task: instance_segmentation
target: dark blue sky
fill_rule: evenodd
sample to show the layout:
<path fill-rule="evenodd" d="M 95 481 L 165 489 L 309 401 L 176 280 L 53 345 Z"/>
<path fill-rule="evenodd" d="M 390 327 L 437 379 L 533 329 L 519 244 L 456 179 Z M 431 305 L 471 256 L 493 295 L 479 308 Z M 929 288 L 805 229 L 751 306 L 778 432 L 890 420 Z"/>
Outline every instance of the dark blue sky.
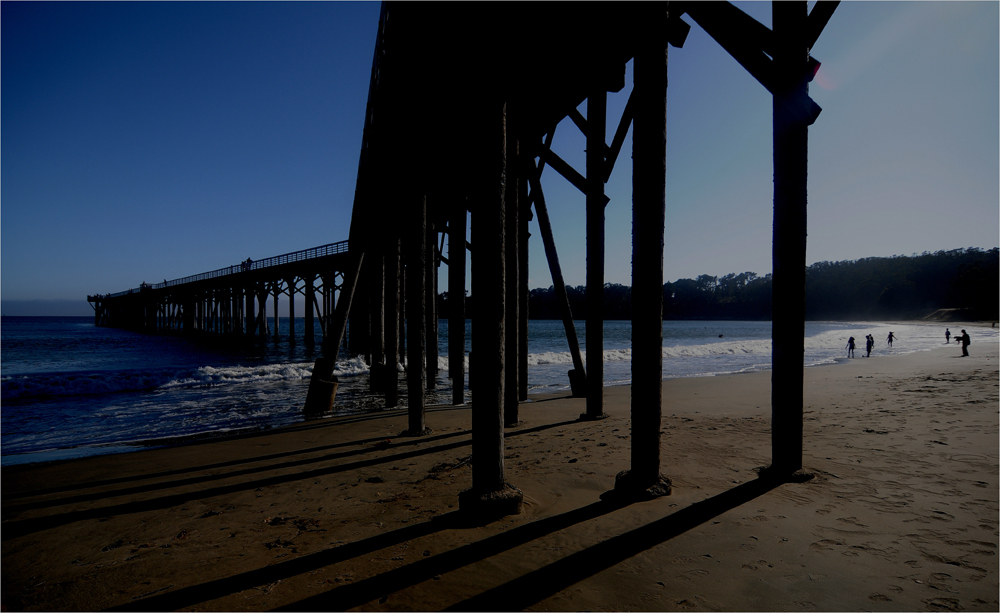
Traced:
<path fill-rule="evenodd" d="M 0 293 L 6 305 L 10 300 L 71 300 L 192 274 L 340 240 L 348 236 L 379 3 L 3 3 L 0 127 Z M 914 253 L 973 246 L 991 249 L 1000 243 L 998 2 L 843 2 L 812 52 L 823 64 L 810 93 L 824 110 L 810 132 L 809 262 Z M 670 48 L 668 108 L 668 169 L 665 280 L 748 271 L 770 273 L 772 179 L 770 95 L 695 24 L 683 50 Z M 584 284 L 583 196 L 549 169 L 543 178 L 567 283 Z M 631 284 L 631 176 L 629 140 L 609 184 L 607 281 Z M 582 170 L 583 138 L 568 120 L 556 131 L 555 150 Z M 535 229 L 532 241 L 531 287 L 551 284 Z M 629 89 L 609 99 L 609 141 Z M 740 3 L 742 8 L 769 27 L 770 3 Z"/>

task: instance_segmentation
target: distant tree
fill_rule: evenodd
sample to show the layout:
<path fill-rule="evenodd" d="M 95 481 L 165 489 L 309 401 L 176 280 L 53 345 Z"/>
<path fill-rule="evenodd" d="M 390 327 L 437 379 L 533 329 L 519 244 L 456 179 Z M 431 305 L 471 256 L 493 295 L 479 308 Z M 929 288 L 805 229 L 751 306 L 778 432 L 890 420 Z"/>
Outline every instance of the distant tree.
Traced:
<path fill-rule="evenodd" d="M 968 318 L 997 320 L 1000 313 L 1000 250 L 970 248 L 885 258 L 866 258 L 855 261 L 818 262 L 806 268 L 806 314 L 809 319 L 907 318 L 924 316 L 935 310 L 949 308 L 966 309 Z M 681 279 L 663 284 L 663 319 L 726 319 L 767 320 L 771 318 L 772 275 L 759 276 L 751 271 L 721 276 L 700 275 L 695 279 Z M 627 285 L 605 284 L 603 319 L 628 319 L 631 315 L 631 290 Z M 562 316 L 551 285 L 548 289 L 534 289 L 529 292 L 529 314 L 534 319 L 558 319 Z M 586 287 L 566 287 L 574 319 L 586 319 Z M 467 313 L 473 313 L 471 296 L 467 301 Z"/>

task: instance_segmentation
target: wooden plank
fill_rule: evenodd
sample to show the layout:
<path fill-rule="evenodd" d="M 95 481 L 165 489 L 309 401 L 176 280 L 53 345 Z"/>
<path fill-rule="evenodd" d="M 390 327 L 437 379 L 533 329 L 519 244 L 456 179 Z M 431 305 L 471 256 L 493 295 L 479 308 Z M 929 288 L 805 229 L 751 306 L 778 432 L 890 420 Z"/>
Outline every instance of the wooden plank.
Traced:
<path fill-rule="evenodd" d="M 627 102 L 611 145 L 609 148 L 605 162 L 605 167 L 604 182 L 608 181 L 612 173 L 618 157 L 622 148 L 633 118 L 633 93 L 630 93 L 629 98 Z"/>
<path fill-rule="evenodd" d="M 573 395 L 579 397 L 585 396 L 585 388 L 579 382 L 585 381 L 586 373 L 581 354 L 563 277 L 554 241 L 553 235 L 545 201 L 538 174 L 531 176 L 531 199 L 534 204 L 544 248 L 549 266 L 557 301 L 560 311 L 576 374 L 569 375 Z"/>
<path fill-rule="evenodd" d="M 824 29 L 838 6 L 840 4 L 839 0 L 819 0 L 814 6 L 808 17 L 806 26 L 807 30 L 805 41 L 807 48 L 811 49 L 815 44 Z"/>
<path fill-rule="evenodd" d="M 773 48 L 773 38 L 770 30 L 728 2 L 707 2 L 705 3 L 691 3 L 685 6 L 687 13 L 742 66 L 769 91 L 773 91 L 773 69 L 768 55 Z"/>

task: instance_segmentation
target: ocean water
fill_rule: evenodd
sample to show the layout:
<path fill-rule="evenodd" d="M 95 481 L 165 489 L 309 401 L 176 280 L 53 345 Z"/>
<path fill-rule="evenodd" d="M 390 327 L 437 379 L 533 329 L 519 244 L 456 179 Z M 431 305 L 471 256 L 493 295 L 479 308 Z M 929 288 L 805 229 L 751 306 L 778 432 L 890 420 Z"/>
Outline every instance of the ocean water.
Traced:
<path fill-rule="evenodd" d="M 297 318 L 298 343 L 288 342 L 288 319 L 279 320 L 280 339 L 238 344 L 207 338 L 149 335 L 95 326 L 90 317 L 4 317 L 0 326 L 0 463 L 8 465 L 131 451 L 152 446 L 170 445 L 192 439 L 271 428 L 303 420 L 302 409 L 314 360 L 323 353 L 320 345 L 302 342 L 302 318 Z M 771 322 L 693 321 L 663 323 L 663 377 L 705 376 L 770 369 Z M 858 358 L 864 354 L 864 335 L 872 333 L 877 341 L 872 359 L 930 349 L 943 344 L 945 326 L 872 322 L 807 322 L 804 365 L 815 366 L 846 359 L 847 338 L 856 337 Z M 561 321 L 530 321 L 529 326 L 529 391 L 557 392 L 569 389 L 567 373 L 573 366 Z M 384 410 L 380 396 L 368 393 L 368 368 L 363 359 L 342 354 L 335 372 L 341 382 L 333 415 Z M 607 321 L 604 327 L 604 365 L 606 385 L 629 384 L 631 376 L 631 326 L 629 321 Z M 448 322 L 439 322 L 439 372 L 436 389 L 427 394 L 427 403 L 450 403 L 452 388 L 448 373 L 447 346 Z M 970 330 L 974 343 L 997 342 L 997 331 L 981 328 Z M 586 336 L 582 320 L 575 324 L 586 361 Z M 406 406 L 405 377 L 400 377 L 400 407 Z M 897 339 L 891 350 L 884 341 L 891 330 Z M 466 352 L 471 343 L 471 322 L 466 322 Z"/>

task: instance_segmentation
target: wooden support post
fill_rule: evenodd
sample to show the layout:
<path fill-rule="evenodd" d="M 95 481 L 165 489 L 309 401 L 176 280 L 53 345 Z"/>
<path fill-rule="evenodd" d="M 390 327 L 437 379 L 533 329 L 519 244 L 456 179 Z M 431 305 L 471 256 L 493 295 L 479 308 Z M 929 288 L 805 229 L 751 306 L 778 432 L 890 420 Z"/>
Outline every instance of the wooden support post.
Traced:
<path fill-rule="evenodd" d="M 221 294 L 216 298 L 219 302 L 220 318 L 220 332 L 228 335 L 230 332 L 230 314 L 231 288 L 224 288 L 220 290 Z"/>
<path fill-rule="evenodd" d="M 505 325 L 505 249 L 506 103 L 487 98 L 477 110 L 483 121 L 481 131 L 475 134 L 481 139 L 482 157 L 476 159 L 479 172 L 473 179 L 473 192 L 478 201 L 472 208 L 472 237 L 476 247 L 472 261 L 472 294 L 475 298 L 475 312 L 472 318 L 475 362 L 472 417 L 472 453 L 475 460 L 472 467 L 472 487 L 459 493 L 460 510 L 476 515 L 501 516 L 519 512 L 524 497 L 520 491 L 506 482 L 504 461 Z"/>
<path fill-rule="evenodd" d="M 505 165 L 506 169 L 506 187 L 504 191 L 504 256 L 505 260 L 504 267 L 505 338 L 504 347 L 505 364 L 504 369 L 504 426 L 511 427 L 520 424 L 519 409 L 519 333 L 520 328 L 519 311 L 520 268 L 519 263 L 520 247 L 519 232 L 520 228 L 518 198 L 518 143 L 513 130 L 508 130 Z M 512 120 L 508 117 L 508 126 Z"/>
<path fill-rule="evenodd" d="M 279 303 L 280 287 L 281 281 L 277 279 L 272 282 L 273 310 L 274 327 L 273 336 L 276 342 L 279 338 Z"/>
<path fill-rule="evenodd" d="M 605 142 L 607 95 L 601 78 L 592 85 L 588 100 L 586 164 L 587 168 L 586 217 L 586 306 L 587 394 L 585 419 L 602 419 L 608 416 L 603 412 L 603 365 L 604 353 L 603 325 L 604 295 L 605 221 L 604 209 L 606 201 L 604 193 L 605 159 Z"/>
<path fill-rule="evenodd" d="M 529 230 L 529 222 L 531 218 L 530 202 L 528 198 L 528 182 L 525 175 L 528 167 L 519 162 L 517 167 L 521 170 L 517 175 L 519 235 L 518 247 L 519 251 L 518 263 L 519 267 L 519 292 L 518 296 L 519 312 L 519 324 L 517 329 L 518 343 L 518 401 L 527 401 L 528 393 L 528 356 L 529 290 L 528 282 Z"/>
<path fill-rule="evenodd" d="M 400 328 L 400 247 L 396 228 L 392 228 L 386 241 L 385 268 L 386 272 L 385 281 L 385 309 L 384 313 L 385 343 L 385 370 L 383 375 L 384 381 L 385 402 L 387 407 L 395 407 L 398 403 L 398 365 L 400 361 L 399 344 Z"/>
<path fill-rule="evenodd" d="M 252 283 L 248 282 L 243 289 L 245 293 L 245 308 L 244 312 L 245 324 L 245 334 L 247 338 L 251 338 L 255 332 L 256 322 L 256 315 L 254 307 L 254 288 Z"/>
<path fill-rule="evenodd" d="M 639 5 L 650 9 L 640 9 L 638 45 L 633 68 L 635 109 L 633 141 L 632 369 L 631 422 L 631 467 L 616 476 L 615 492 L 630 497 L 654 497 L 670 494 L 670 480 L 660 474 L 660 440 L 662 401 L 662 311 L 664 232 L 665 215 L 667 51 L 662 32 L 666 31 L 666 21 L 659 17 L 663 5 Z"/>
<path fill-rule="evenodd" d="M 349 318 L 350 324 L 350 334 L 347 345 L 351 354 L 364 356 L 367 362 L 371 363 L 371 352 L 370 337 L 373 325 L 371 309 L 371 298 L 369 284 L 373 282 L 368 262 L 366 262 L 359 280 L 358 293 L 354 300 Z"/>
<path fill-rule="evenodd" d="M 436 305 L 437 299 L 437 266 L 438 262 L 436 240 L 437 234 L 432 223 L 429 219 L 426 224 L 425 253 L 425 339 L 426 361 L 426 381 L 427 389 L 435 389 L 438 370 L 438 317 Z"/>
<path fill-rule="evenodd" d="M 183 305 L 183 327 L 184 333 L 189 335 L 192 334 L 196 326 L 196 301 L 193 295 L 187 295 L 184 300 Z"/>
<path fill-rule="evenodd" d="M 398 351 L 401 361 L 405 360 L 406 352 L 406 311 L 405 307 L 407 299 L 407 268 L 403 262 L 403 246 L 402 239 L 400 239 L 400 256 L 399 279 L 399 291 L 398 328 L 399 332 L 398 339 L 399 344 Z"/>
<path fill-rule="evenodd" d="M 256 292 L 258 304 L 257 317 L 257 327 L 258 335 L 261 339 L 265 339 L 268 334 L 266 312 L 266 302 L 267 294 L 266 283 L 262 281 L 256 284 Z"/>
<path fill-rule="evenodd" d="M 314 316 L 315 290 L 314 287 L 315 273 L 307 273 L 305 280 L 304 294 L 305 308 L 304 323 L 305 321 L 305 341 L 307 345 L 311 345 L 315 343 Z"/>
<path fill-rule="evenodd" d="M 531 191 L 543 244 L 551 275 L 556 296 L 574 365 L 574 369 L 568 372 L 573 397 L 582 397 L 586 395 L 585 383 L 586 379 L 586 374 L 581 354 L 564 281 L 555 245 L 544 197 L 538 175 L 534 174 L 531 179 Z"/>
<path fill-rule="evenodd" d="M 296 286 L 297 282 L 294 276 L 292 276 L 285 280 L 288 294 L 289 310 L 289 344 L 294 345 L 296 341 L 295 330 L 295 302 Z"/>
<path fill-rule="evenodd" d="M 803 422 L 803 364 L 804 354 L 808 129 L 807 42 L 807 2 L 772 2 L 774 54 L 773 129 L 774 201 L 772 264 L 773 268 L 772 365 L 772 473 L 788 475 L 802 468 Z"/>
<path fill-rule="evenodd" d="M 370 353 L 370 372 L 376 372 L 371 388 L 373 392 L 381 391 L 378 378 L 382 374 L 378 372 L 384 362 L 384 340 L 385 274 L 382 250 L 374 247 L 366 260 L 368 287 L 369 332 L 368 349 Z"/>
<path fill-rule="evenodd" d="M 333 407 L 338 384 L 337 378 L 333 375 L 339 351 L 347 326 L 348 319 L 357 283 L 360 276 L 365 253 L 359 242 L 352 241 L 351 256 L 347 269 L 344 273 L 344 279 L 335 313 L 326 327 L 325 345 L 331 349 L 329 356 L 316 359 L 309 387 L 304 410 L 307 417 L 319 415 Z"/>
<path fill-rule="evenodd" d="M 448 279 L 449 295 L 449 325 L 448 329 L 449 347 L 449 374 L 452 380 L 453 392 L 453 404 L 458 405 L 464 404 L 465 372 L 465 301 L 467 250 L 467 213 L 464 201 L 454 205 L 449 223 Z"/>
<path fill-rule="evenodd" d="M 426 296 L 427 218 L 426 195 L 420 195 L 415 202 L 407 203 L 412 212 L 407 216 L 409 220 L 405 233 L 407 264 L 407 298 L 406 302 L 407 346 L 408 429 L 404 433 L 410 436 L 418 436 L 429 432 L 425 424 L 424 396 L 426 376 L 425 372 L 426 352 L 425 348 L 426 336 L 425 306 Z"/>

